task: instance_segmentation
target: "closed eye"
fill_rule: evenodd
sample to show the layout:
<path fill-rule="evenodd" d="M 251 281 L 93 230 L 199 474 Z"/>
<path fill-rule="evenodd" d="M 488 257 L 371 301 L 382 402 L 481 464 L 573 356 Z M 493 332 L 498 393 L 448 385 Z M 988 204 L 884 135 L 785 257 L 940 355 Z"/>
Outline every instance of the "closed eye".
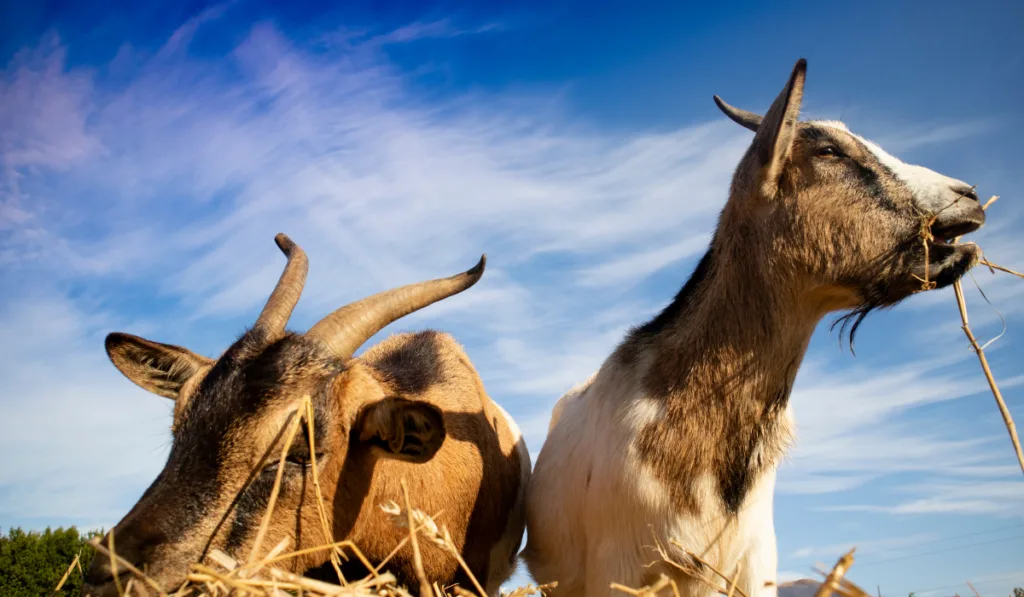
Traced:
<path fill-rule="evenodd" d="M 818 149 L 815 155 L 818 157 L 827 158 L 835 158 L 846 157 L 838 148 L 834 146 L 828 145 L 829 146 L 824 146 Z"/>
<path fill-rule="evenodd" d="M 286 458 L 286 463 L 291 464 L 302 466 L 308 466 L 313 462 L 307 455 L 301 454 L 289 454 Z"/>
<path fill-rule="evenodd" d="M 311 466 L 312 460 L 305 454 L 289 454 L 285 460 L 286 467 L 290 466 L 295 467 L 307 468 Z M 276 471 L 280 460 L 276 457 L 272 460 L 266 462 L 262 470 L 263 473 L 272 472 Z M 321 461 L 323 457 L 323 453 L 317 453 L 316 458 L 317 462 Z"/>

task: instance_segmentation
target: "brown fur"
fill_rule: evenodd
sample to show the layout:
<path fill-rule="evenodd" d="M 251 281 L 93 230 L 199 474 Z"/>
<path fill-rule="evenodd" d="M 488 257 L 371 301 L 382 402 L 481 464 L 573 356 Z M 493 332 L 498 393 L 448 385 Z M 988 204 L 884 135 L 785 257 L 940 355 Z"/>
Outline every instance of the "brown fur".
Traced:
<path fill-rule="evenodd" d="M 291 447 L 280 493 L 260 553 L 264 553 L 286 537 L 295 550 L 343 539 L 353 540 L 373 563 L 382 561 L 406 535 L 379 507 L 389 501 L 402 503 L 401 480 L 406 479 L 414 504 L 447 527 L 475 576 L 487 583 L 492 548 L 506 533 L 509 515 L 521 491 L 520 448 L 507 420 L 486 392 L 467 355 L 450 335 L 433 331 L 393 335 L 368 350 L 362 357 L 340 362 L 316 342 L 290 333 L 266 346 L 257 329 L 244 334 L 216 363 L 183 349 L 113 333 L 106 344 L 112 360 L 134 383 L 163 395 L 178 395 L 173 426 L 174 443 L 166 468 L 124 519 L 113 529 L 118 553 L 168 587 L 181 582 L 188 567 L 216 547 L 246 559 L 265 511 L 284 437 L 297 413 L 304 421 Z M 332 537 L 323 537 L 310 467 L 307 430 L 302 403 L 307 395 L 313 402 L 318 471 Z M 442 585 L 465 581 L 452 557 L 427 542 L 422 547 L 425 568 L 430 579 Z M 111 594 L 109 563 L 98 557 L 87 578 L 95 595 Z M 387 566 L 403 583 L 415 583 L 410 550 L 406 547 Z M 296 572 L 325 564 L 326 550 L 290 561 Z M 366 574 L 359 566 L 345 566 L 348 574 Z M 510 562 L 519 546 L 510 545 Z"/>

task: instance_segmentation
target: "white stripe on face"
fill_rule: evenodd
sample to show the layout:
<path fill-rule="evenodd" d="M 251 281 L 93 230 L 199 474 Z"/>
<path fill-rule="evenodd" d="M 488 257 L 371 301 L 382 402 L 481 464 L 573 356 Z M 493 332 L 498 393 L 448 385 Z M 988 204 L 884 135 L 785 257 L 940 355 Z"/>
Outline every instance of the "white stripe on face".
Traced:
<path fill-rule="evenodd" d="M 845 124 L 835 121 L 815 121 L 815 125 L 832 128 L 846 133 L 861 143 L 910 190 L 918 209 L 925 214 L 935 214 L 955 203 L 970 186 L 962 181 L 945 176 L 924 167 L 905 163 L 887 152 L 876 144 L 849 131 Z"/>

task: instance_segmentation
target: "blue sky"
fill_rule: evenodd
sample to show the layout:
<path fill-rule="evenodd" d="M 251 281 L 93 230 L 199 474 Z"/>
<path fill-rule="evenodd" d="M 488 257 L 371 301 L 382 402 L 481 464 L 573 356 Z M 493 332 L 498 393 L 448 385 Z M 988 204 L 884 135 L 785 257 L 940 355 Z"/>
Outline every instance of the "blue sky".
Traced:
<path fill-rule="evenodd" d="M 1003 2 L 961 3 L 706 5 L 549 2 L 500 7 L 478 3 L 350 3 L 327 11 L 308 2 L 278 6 L 243 0 L 232 3 L 4 3 L 0 11 L 0 285 L 0 526 L 112 525 L 161 469 L 169 443 L 170 404 L 124 380 L 103 355 L 102 336 L 119 329 L 216 355 L 256 316 L 284 263 L 272 235 L 286 231 L 311 257 L 310 279 L 291 326 L 303 330 L 332 308 L 384 288 L 462 270 L 487 252 L 488 272 L 473 290 L 398 322 L 386 332 L 432 326 L 451 331 L 465 344 L 492 395 L 519 421 L 535 454 L 540 449 L 553 401 L 596 369 L 627 328 L 654 314 L 685 281 L 706 244 L 749 132 L 727 121 L 710 100 L 717 93 L 735 105 L 764 112 L 800 56 L 809 60 L 805 116 L 839 118 L 901 157 L 978 185 L 980 196 L 1002 195 L 976 239 L 995 262 L 1024 269 L 1024 248 L 1019 241 L 1024 85 L 1024 5 Z M 970 578 L 983 594 L 999 595 L 1024 582 L 1024 483 L 975 358 L 961 333 L 952 292 L 919 295 L 864 322 L 854 358 L 822 322 L 801 369 L 793 396 L 799 440 L 779 476 L 776 517 L 782 578 L 808 577 L 815 562 L 830 564 L 850 546 L 859 546 L 852 579 L 890 595 L 952 595 Z M 1011 410 L 1024 419 L 1021 370 L 1024 282 L 978 270 L 974 275 L 993 306 L 967 281 L 973 327 L 984 340 L 1007 332 L 988 349 Z"/>

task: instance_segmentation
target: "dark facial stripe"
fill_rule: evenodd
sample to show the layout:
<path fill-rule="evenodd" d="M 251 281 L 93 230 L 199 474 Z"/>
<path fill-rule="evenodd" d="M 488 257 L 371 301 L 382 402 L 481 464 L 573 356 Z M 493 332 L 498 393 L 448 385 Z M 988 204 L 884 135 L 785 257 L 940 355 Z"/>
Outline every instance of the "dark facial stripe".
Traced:
<path fill-rule="evenodd" d="M 868 163 L 863 163 L 858 159 L 847 159 L 846 161 L 853 169 L 860 183 L 867 191 L 868 195 L 877 201 L 880 207 L 886 210 L 899 213 L 901 211 L 898 205 L 889 194 L 882 180 L 883 175 L 894 181 L 898 180 L 890 169 L 878 160 L 875 156 L 862 142 L 852 135 L 848 134 L 843 136 L 845 142 L 840 142 L 838 138 L 823 127 L 808 126 L 800 129 L 800 135 L 805 141 L 815 143 L 828 143 L 840 148 L 845 144 L 850 143 L 854 144 L 860 149 L 860 153 Z"/>
<path fill-rule="evenodd" d="M 841 143 L 830 132 L 823 128 L 809 125 L 809 126 L 799 128 L 799 135 L 805 142 L 827 142 L 841 147 Z"/>
<path fill-rule="evenodd" d="M 880 206 L 889 211 L 896 212 L 900 211 L 897 205 L 888 194 L 877 173 L 870 167 L 861 164 L 857 162 L 852 162 L 853 165 L 862 185 L 867 191 L 870 196 L 876 200 Z"/>
<path fill-rule="evenodd" d="M 323 366 L 323 356 L 315 346 L 289 335 L 269 346 L 264 347 L 264 340 L 257 329 L 246 333 L 222 356 L 206 376 L 187 406 L 182 425 L 177 430 L 168 467 L 181 472 L 175 478 L 190 496 L 186 499 L 195 508 L 204 507 L 219 500 L 224 489 L 219 477 L 233 447 L 230 443 L 235 430 L 246 425 L 249 420 L 281 395 L 281 383 L 294 370 L 309 366 L 329 374 L 330 366 Z M 258 525 L 272 486 L 274 475 L 269 475 L 269 486 L 265 480 L 266 475 L 256 473 L 248 487 L 239 494 L 232 510 L 222 513 L 217 528 L 231 520 L 230 548 L 236 548 L 245 540 L 247 533 Z M 319 398 L 313 402 L 315 407 L 314 425 L 319 438 L 324 437 L 325 421 L 322 413 L 323 401 Z M 302 433 L 296 436 L 292 451 L 299 455 L 308 454 L 307 432 L 303 425 Z M 275 454 L 279 454 L 280 444 L 275 441 Z M 326 391 L 328 379 L 321 385 Z"/>
<path fill-rule="evenodd" d="M 235 508 L 235 515 L 225 546 L 229 553 L 234 553 L 242 546 L 254 529 L 258 528 L 269 501 L 275 481 L 275 474 L 269 471 L 258 476 L 248 488 L 244 491 Z"/>

